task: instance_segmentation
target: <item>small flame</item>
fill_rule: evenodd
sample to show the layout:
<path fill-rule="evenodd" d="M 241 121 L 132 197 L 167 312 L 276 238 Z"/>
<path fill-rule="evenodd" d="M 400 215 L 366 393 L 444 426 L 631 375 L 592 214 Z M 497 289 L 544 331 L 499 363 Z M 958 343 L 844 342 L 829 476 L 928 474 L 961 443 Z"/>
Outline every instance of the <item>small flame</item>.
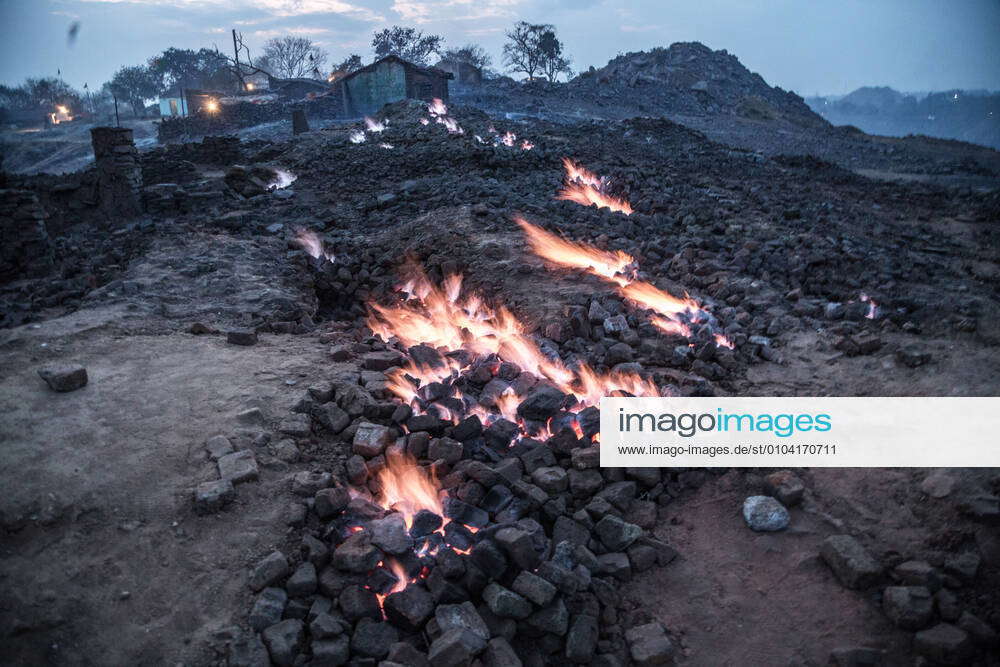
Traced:
<path fill-rule="evenodd" d="M 443 505 L 439 496 L 439 484 L 433 473 L 427 473 L 411 455 L 394 453 L 387 456 L 386 465 L 378 474 L 381 489 L 377 502 L 384 508 L 396 511 L 403 515 L 405 524 L 408 529 L 412 526 L 413 518 L 420 510 L 429 510 L 440 516 L 444 516 Z"/>
<path fill-rule="evenodd" d="M 324 258 L 330 262 L 335 262 L 335 254 L 331 251 L 325 250 L 323 242 L 316 233 L 311 230 L 300 228 L 296 232 L 294 241 L 303 248 L 304 251 L 315 259 Z"/>
<path fill-rule="evenodd" d="M 367 140 L 363 131 L 357 130 L 352 130 L 349 134 L 349 139 L 351 143 L 358 144 L 363 143 Z"/>
<path fill-rule="evenodd" d="M 531 142 L 528 140 L 523 140 L 521 146 L 522 150 L 531 150 L 533 149 L 535 145 Z"/>
<path fill-rule="evenodd" d="M 719 347 L 724 347 L 730 349 L 734 349 L 734 345 L 732 341 L 726 336 L 719 333 L 714 334 L 714 339 L 716 343 Z"/>
<path fill-rule="evenodd" d="M 583 269 L 593 274 L 612 281 L 620 285 L 627 285 L 632 279 L 624 274 L 634 265 L 634 258 L 626 253 L 618 250 L 612 251 L 605 251 L 579 243 L 563 239 L 528 222 L 522 217 L 513 218 L 526 235 L 531 250 L 540 257 L 558 266 Z"/>
<path fill-rule="evenodd" d="M 598 177 L 593 173 L 578 165 L 568 158 L 564 158 L 563 162 L 566 173 L 566 181 L 562 188 L 556 196 L 556 200 L 564 200 L 573 201 L 584 206 L 596 205 L 600 208 L 606 208 L 629 215 L 634 211 L 627 201 L 607 195 L 604 191 L 608 183 L 605 179 Z"/>
<path fill-rule="evenodd" d="M 447 107 L 443 101 L 439 98 L 434 98 L 431 103 L 428 104 L 427 108 L 429 113 L 433 116 L 442 116 L 447 115 L 448 111 Z"/>
<path fill-rule="evenodd" d="M 365 116 L 364 119 L 365 124 L 368 131 L 376 133 L 380 133 L 386 129 L 388 125 L 388 121 L 377 121 L 371 117 Z"/>
<path fill-rule="evenodd" d="M 276 175 L 275 179 L 268 184 L 271 187 L 275 189 L 282 189 L 287 187 L 297 180 L 297 176 L 283 169 L 273 169 Z"/>
<path fill-rule="evenodd" d="M 508 131 L 499 137 L 500 142 L 509 147 L 513 147 L 517 139 L 516 134 L 511 131 Z"/>
<path fill-rule="evenodd" d="M 866 319 L 875 319 L 878 315 L 878 304 L 865 293 L 861 293 L 859 298 L 863 302 L 868 303 L 868 310 L 866 314 Z"/>
<path fill-rule="evenodd" d="M 425 118 L 420 118 L 420 123 L 423 125 L 429 125 L 429 119 Z"/>
<path fill-rule="evenodd" d="M 380 147 L 386 149 L 392 149 L 395 147 L 392 144 L 383 142 L 379 144 Z"/>
<path fill-rule="evenodd" d="M 439 123 L 444 125 L 447 129 L 449 133 L 456 134 L 464 134 L 464 131 L 453 118 L 440 116 L 435 120 Z"/>

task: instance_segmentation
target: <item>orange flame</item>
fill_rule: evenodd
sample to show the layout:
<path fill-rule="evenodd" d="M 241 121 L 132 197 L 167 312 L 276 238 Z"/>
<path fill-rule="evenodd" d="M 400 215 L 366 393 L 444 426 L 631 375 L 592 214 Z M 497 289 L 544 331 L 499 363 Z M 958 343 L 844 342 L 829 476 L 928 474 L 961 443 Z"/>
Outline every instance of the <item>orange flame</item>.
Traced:
<path fill-rule="evenodd" d="M 603 191 L 607 184 L 606 180 L 598 177 L 593 173 L 578 165 L 568 158 L 564 158 L 563 162 L 566 173 L 566 182 L 562 188 L 556 196 L 556 200 L 564 200 L 573 201 L 584 206 L 596 205 L 600 208 L 606 208 L 629 215 L 634 211 L 627 201 L 607 195 Z"/>
<path fill-rule="evenodd" d="M 626 285 L 630 281 L 622 274 L 635 262 L 633 257 L 619 250 L 606 251 L 563 239 L 519 217 L 513 218 L 524 232 L 532 251 L 540 257 L 558 266 L 583 269 L 593 274 L 615 282 L 620 285 Z"/>
<path fill-rule="evenodd" d="M 598 403 L 601 397 L 619 392 L 640 396 L 659 396 L 656 385 L 634 373 L 615 373 L 601 375 L 584 364 L 570 370 L 560 359 L 547 357 L 529 334 L 527 327 L 503 306 L 491 307 L 475 294 L 461 295 L 461 276 L 449 276 L 442 287 L 434 286 L 421 269 L 411 264 L 408 269 L 412 276 L 401 289 L 414 297 L 399 304 L 386 306 L 371 302 L 368 324 L 372 331 L 386 340 L 394 337 L 407 348 L 421 343 L 450 350 L 464 349 L 477 355 L 495 354 L 540 378 L 544 378 L 565 393 L 575 394 L 579 402 L 577 409 Z M 389 389 L 402 400 L 411 404 L 417 396 L 416 385 L 406 375 L 420 381 L 439 381 L 457 370 L 455 362 L 453 366 L 430 369 L 411 364 L 405 369 L 396 372 L 390 377 Z M 505 418 L 514 420 L 520 399 L 511 393 L 498 397 L 496 407 Z M 489 415 L 482 407 L 472 410 L 483 418 Z"/>
<path fill-rule="evenodd" d="M 430 102 L 427 107 L 429 114 L 437 116 L 445 116 L 448 112 L 447 107 L 440 98 L 434 98 L 431 103 Z"/>
<path fill-rule="evenodd" d="M 377 473 L 381 489 L 377 502 L 384 508 L 396 511 L 403 515 L 405 524 L 408 529 L 412 526 L 413 518 L 420 510 L 429 510 L 443 517 L 444 513 L 443 505 L 439 496 L 439 486 L 433 472 L 429 473 L 417 463 L 413 457 L 407 454 L 392 453 L 387 458 L 385 467 Z"/>
<path fill-rule="evenodd" d="M 557 266 L 582 269 L 617 285 L 620 295 L 642 308 L 657 312 L 650 318 L 651 323 L 665 333 L 673 335 L 691 336 L 691 328 L 679 317 L 685 313 L 690 319 L 702 310 L 701 305 L 689 296 L 677 297 L 649 283 L 635 280 L 636 269 L 634 259 L 620 250 L 606 251 L 584 244 L 563 239 L 532 224 L 520 217 L 514 217 L 515 221 L 524 232 L 531 250 L 540 257 Z M 724 336 L 716 335 L 717 344 L 732 348 L 732 343 Z M 583 178 L 594 176 L 584 171 Z"/>

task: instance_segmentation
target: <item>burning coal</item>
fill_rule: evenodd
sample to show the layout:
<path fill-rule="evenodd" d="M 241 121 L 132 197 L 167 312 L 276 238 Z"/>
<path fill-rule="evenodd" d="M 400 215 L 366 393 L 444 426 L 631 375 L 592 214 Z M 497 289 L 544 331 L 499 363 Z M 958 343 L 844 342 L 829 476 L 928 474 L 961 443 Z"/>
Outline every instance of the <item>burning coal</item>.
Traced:
<path fill-rule="evenodd" d="M 633 257 L 619 250 L 607 251 L 584 244 L 563 239 L 517 216 L 514 220 L 521 228 L 533 253 L 554 266 L 584 270 L 616 285 L 620 295 L 640 308 L 651 310 L 655 313 L 650 319 L 651 323 L 665 333 L 687 337 L 692 336 L 691 325 L 703 322 L 711 322 L 715 319 L 691 296 L 677 297 L 651 284 L 637 279 L 638 267 Z M 713 334 L 717 345 L 731 349 L 734 345 L 721 332 Z M 594 176 L 584 170 L 582 178 L 589 178 Z"/>
<path fill-rule="evenodd" d="M 388 127 L 388 120 L 378 121 L 365 115 L 364 120 L 367 132 L 380 133 Z"/>
<path fill-rule="evenodd" d="M 568 158 L 564 158 L 563 162 L 566 173 L 565 183 L 557 194 L 555 199 L 573 201 L 584 206 L 596 205 L 600 208 L 606 208 L 629 215 L 634 211 L 627 201 L 609 195 L 605 192 L 609 181 L 592 173 Z"/>
<path fill-rule="evenodd" d="M 274 169 L 275 175 L 276 175 L 275 179 L 268 183 L 268 188 L 278 189 L 282 189 L 287 187 L 297 180 L 297 176 L 283 169 Z"/>
<path fill-rule="evenodd" d="M 366 141 L 366 137 L 363 131 L 359 130 L 352 130 L 348 136 L 350 142 L 356 144 L 364 143 Z"/>
<path fill-rule="evenodd" d="M 297 229 L 294 240 L 305 252 L 315 259 L 324 259 L 332 263 L 335 261 L 335 255 L 332 251 L 325 249 L 322 241 L 316 233 L 307 229 Z"/>
<path fill-rule="evenodd" d="M 369 304 L 369 328 L 386 341 L 394 339 L 408 348 L 420 345 L 451 352 L 462 351 L 465 355 L 434 355 L 434 361 L 412 361 L 391 375 L 389 389 L 402 401 L 412 406 L 417 414 L 432 409 L 442 418 L 456 422 L 469 414 L 476 414 L 486 422 L 502 417 L 526 427 L 516 413 L 522 398 L 510 390 L 495 398 L 490 406 L 474 405 L 457 389 L 449 384 L 474 364 L 493 359 L 492 371 L 495 375 L 502 362 L 508 362 L 574 399 L 565 409 L 572 413 L 597 404 L 603 396 L 625 395 L 638 396 L 660 396 L 661 392 L 655 383 L 633 372 L 600 373 L 582 363 L 571 366 L 545 353 L 531 335 L 527 326 L 505 307 L 486 303 L 477 293 L 463 293 L 461 276 L 449 276 L 441 286 L 434 285 L 419 266 L 411 263 L 406 269 L 409 277 L 399 290 L 408 298 L 394 305 Z M 437 393 L 454 400 L 444 406 L 439 402 L 428 406 L 421 394 L 421 388 L 432 383 L 450 386 Z"/>

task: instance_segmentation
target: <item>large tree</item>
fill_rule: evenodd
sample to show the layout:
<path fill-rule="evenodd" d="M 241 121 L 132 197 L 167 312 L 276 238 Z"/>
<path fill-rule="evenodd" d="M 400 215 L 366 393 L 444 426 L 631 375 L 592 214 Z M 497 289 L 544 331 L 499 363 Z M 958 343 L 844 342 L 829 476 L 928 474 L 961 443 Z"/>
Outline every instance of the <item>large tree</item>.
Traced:
<path fill-rule="evenodd" d="M 427 65 L 432 54 L 439 53 L 443 38 L 437 35 L 427 35 L 411 27 L 392 26 L 374 34 L 372 42 L 372 47 L 377 57 L 381 58 L 390 55 L 395 55 L 403 59 L 419 65 Z"/>
<path fill-rule="evenodd" d="M 186 49 L 179 49 L 171 47 L 148 61 L 148 68 L 158 79 L 161 92 L 174 87 L 185 88 L 200 88 L 223 67 L 225 63 L 219 52 L 204 48 L 197 51 Z"/>
<path fill-rule="evenodd" d="M 135 117 L 141 116 L 147 99 L 155 98 L 161 91 L 161 76 L 149 68 L 141 66 L 125 66 L 119 69 L 108 84 L 110 90 L 118 98 L 131 104 Z"/>
<path fill-rule="evenodd" d="M 550 82 L 555 82 L 559 75 L 565 73 L 568 77 L 571 73 L 570 59 L 563 55 L 563 46 L 556 36 L 553 28 L 542 33 L 539 42 L 539 47 L 543 55 L 541 69 Z"/>
<path fill-rule="evenodd" d="M 278 38 L 272 38 L 264 45 L 263 56 L 273 75 L 282 78 L 296 78 L 311 77 L 316 78 L 320 76 L 328 59 L 328 53 L 306 37 L 288 36 Z"/>
<path fill-rule="evenodd" d="M 511 72 L 523 72 L 530 80 L 543 71 L 543 65 L 547 54 L 543 48 L 544 40 L 548 40 L 547 34 L 554 34 L 554 26 L 547 24 L 530 24 L 524 21 L 519 21 L 512 29 L 506 32 L 507 40 L 503 50 L 504 62 Z"/>
<path fill-rule="evenodd" d="M 442 55 L 442 59 L 462 63 L 468 63 L 482 70 L 488 68 L 492 65 L 492 57 L 481 46 L 469 43 L 459 48 L 452 48 L 445 51 Z"/>

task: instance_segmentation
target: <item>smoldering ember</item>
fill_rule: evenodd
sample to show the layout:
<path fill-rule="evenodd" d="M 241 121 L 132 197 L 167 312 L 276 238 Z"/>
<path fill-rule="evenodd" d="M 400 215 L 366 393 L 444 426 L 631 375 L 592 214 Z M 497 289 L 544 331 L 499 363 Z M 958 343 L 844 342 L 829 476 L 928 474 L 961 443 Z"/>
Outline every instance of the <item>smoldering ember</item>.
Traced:
<path fill-rule="evenodd" d="M 486 76 L 469 62 L 418 63 L 396 54 L 317 78 L 278 77 L 236 59 L 237 82 L 188 84 L 160 94 L 160 120 L 132 119 L 131 108 L 52 110 L 44 130 L 4 132 L 5 172 L 0 173 L 0 372 L 2 652 L 9 664 L 404 665 L 997 665 L 1000 622 L 1000 475 L 995 469 L 601 468 L 598 405 L 605 396 L 994 396 L 1000 385 L 1000 153 L 982 146 L 926 136 L 883 137 L 829 124 L 795 94 L 770 85 L 727 52 L 682 43 L 623 56 L 562 82 Z"/>

